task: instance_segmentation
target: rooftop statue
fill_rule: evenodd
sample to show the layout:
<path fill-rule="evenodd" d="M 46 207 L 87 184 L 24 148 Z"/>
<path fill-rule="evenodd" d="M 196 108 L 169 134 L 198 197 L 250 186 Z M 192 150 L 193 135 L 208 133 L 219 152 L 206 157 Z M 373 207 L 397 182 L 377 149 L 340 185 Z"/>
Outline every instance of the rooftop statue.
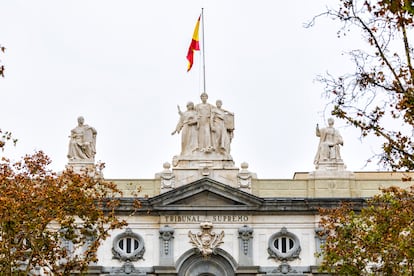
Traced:
<path fill-rule="evenodd" d="M 175 130 L 172 133 L 172 135 L 181 131 L 181 155 L 190 155 L 198 149 L 198 140 L 197 123 L 198 125 L 197 117 L 197 113 L 194 108 L 194 102 L 187 102 L 187 110 L 183 113 L 178 105 L 178 111 L 180 118 Z"/>
<path fill-rule="evenodd" d="M 213 148 L 211 128 L 212 124 L 211 123 L 213 106 L 207 102 L 208 97 L 207 93 L 202 93 L 200 97 L 202 102 L 196 105 L 196 110 L 198 118 L 197 131 L 198 129 L 198 144 L 200 152 L 212 152 Z"/>
<path fill-rule="evenodd" d="M 318 147 L 317 153 L 315 157 L 314 163 L 317 167 L 321 163 L 339 163 L 343 162 L 340 155 L 340 146 L 343 145 L 343 141 L 342 137 L 339 132 L 333 127 L 334 123 L 333 118 L 328 118 L 328 127 L 320 129 L 317 123 L 316 130 L 316 136 L 321 138 Z"/>
<path fill-rule="evenodd" d="M 230 152 L 230 144 L 233 137 L 234 125 L 234 114 L 223 109 L 221 100 L 217 100 L 215 107 L 207 102 L 208 96 L 205 92 L 200 95 L 201 102 L 195 106 L 191 101 L 187 105 L 187 110 L 183 113 L 178 106 L 178 111 L 180 118 L 175 130 L 171 134 L 181 133 L 181 157 L 186 157 L 191 158 L 197 156 L 197 159 L 202 159 L 208 156 L 212 158 L 220 158 L 231 159 Z"/>
<path fill-rule="evenodd" d="M 92 127 L 84 124 L 84 119 L 81 115 L 78 119 L 78 125 L 73 129 L 71 131 L 68 154 L 67 156 L 70 162 L 85 161 L 90 162 L 94 162 L 94 158 L 96 153 L 96 139 L 97 131 Z"/>
<path fill-rule="evenodd" d="M 233 128 L 228 128 L 227 119 L 228 116 L 233 116 L 232 113 L 222 109 L 222 101 L 217 99 L 216 103 L 216 107 L 213 108 L 211 112 L 212 122 L 212 137 L 213 147 L 215 151 L 221 154 L 230 154 L 230 145 L 233 135 Z"/>

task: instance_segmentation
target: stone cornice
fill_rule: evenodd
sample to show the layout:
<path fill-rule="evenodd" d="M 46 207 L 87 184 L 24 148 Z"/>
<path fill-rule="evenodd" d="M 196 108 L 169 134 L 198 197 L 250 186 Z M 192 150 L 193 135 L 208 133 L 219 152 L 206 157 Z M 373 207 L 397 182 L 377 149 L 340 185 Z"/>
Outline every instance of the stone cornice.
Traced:
<path fill-rule="evenodd" d="M 178 212 L 182 214 L 211 213 L 221 213 L 255 215 L 292 215 L 290 214 L 302 215 L 317 214 L 320 208 L 334 208 L 340 206 L 341 202 L 347 202 L 352 204 L 354 210 L 359 211 L 365 204 L 367 198 L 281 198 L 265 198 L 259 206 L 241 206 L 237 205 L 229 206 L 177 206 L 171 205 L 159 206 L 152 204 L 151 199 L 143 198 L 119 198 L 120 204 L 115 211 L 119 214 L 130 214 L 134 209 L 134 201 L 140 201 L 142 207 L 134 211 L 136 215 L 160 215 L 175 214 Z"/>

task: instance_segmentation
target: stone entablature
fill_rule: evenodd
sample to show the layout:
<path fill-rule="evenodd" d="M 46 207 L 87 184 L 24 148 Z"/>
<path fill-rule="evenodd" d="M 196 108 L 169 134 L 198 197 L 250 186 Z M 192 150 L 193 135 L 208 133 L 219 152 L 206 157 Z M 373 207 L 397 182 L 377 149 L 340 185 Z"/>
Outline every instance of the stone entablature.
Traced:
<path fill-rule="evenodd" d="M 387 187 L 395 185 L 402 187 L 408 187 L 412 185 L 413 181 L 402 181 L 407 180 L 414 179 L 414 173 L 392 172 L 353 172 L 353 178 L 337 178 L 333 177 L 327 178 L 322 178 L 310 177 L 310 173 L 295 173 L 294 179 L 265 179 L 251 178 L 251 194 L 261 197 L 280 197 L 284 198 L 301 197 L 319 198 L 328 197 L 370 197 L 378 193 L 381 187 Z M 107 180 L 116 183 L 123 192 L 125 197 L 129 197 L 137 193 L 139 186 L 141 190 L 138 195 L 151 197 L 160 194 L 160 182 L 156 179 L 109 179 Z M 194 180 L 195 181 L 203 178 L 199 178 Z"/>

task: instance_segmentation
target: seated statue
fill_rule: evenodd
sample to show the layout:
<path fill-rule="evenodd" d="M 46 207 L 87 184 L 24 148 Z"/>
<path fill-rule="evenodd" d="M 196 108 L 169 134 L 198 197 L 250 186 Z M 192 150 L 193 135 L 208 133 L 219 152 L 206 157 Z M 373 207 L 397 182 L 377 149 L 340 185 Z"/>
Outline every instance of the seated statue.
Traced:
<path fill-rule="evenodd" d="M 94 162 L 94 158 L 96 153 L 96 138 L 97 132 L 94 128 L 84 124 L 84 119 L 81 115 L 78 119 L 78 126 L 71 130 L 68 154 L 67 156 L 70 162 L 73 161 L 83 161 Z"/>

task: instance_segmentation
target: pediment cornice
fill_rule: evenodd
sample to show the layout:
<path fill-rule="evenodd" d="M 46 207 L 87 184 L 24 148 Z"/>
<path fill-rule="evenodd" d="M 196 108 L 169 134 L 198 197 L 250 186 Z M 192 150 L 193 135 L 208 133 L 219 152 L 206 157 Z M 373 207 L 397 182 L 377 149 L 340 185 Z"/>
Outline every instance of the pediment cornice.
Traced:
<path fill-rule="evenodd" d="M 258 209 L 263 203 L 263 199 L 242 191 L 238 189 L 209 178 L 203 178 L 196 181 L 179 187 L 149 199 L 148 200 L 149 205 L 152 207 L 152 210 L 167 210 L 171 209 L 180 210 L 248 210 Z"/>

